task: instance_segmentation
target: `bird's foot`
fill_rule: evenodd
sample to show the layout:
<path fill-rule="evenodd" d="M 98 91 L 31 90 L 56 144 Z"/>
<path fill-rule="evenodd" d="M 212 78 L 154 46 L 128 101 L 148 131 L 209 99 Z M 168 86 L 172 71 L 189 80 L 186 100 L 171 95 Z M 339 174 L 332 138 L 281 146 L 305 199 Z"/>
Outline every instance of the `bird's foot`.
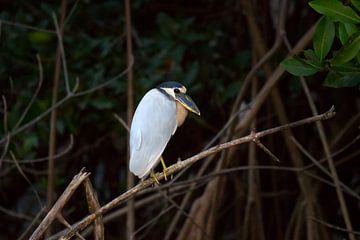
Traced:
<path fill-rule="evenodd" d="M 153 182 L 157 185 L 160 185 L 160 183 L 157 178 L 156 175 L 152 169 L 150 175 L 150 177 L 155 181 Z"/>
<path fill-rule="evenodd" d="M 162 164 L 164 176 L 164 177 L 167 182 L 167 173 L 168 169 L 165 164 L 163 157 L 161 155 L 160 159 Z"/>

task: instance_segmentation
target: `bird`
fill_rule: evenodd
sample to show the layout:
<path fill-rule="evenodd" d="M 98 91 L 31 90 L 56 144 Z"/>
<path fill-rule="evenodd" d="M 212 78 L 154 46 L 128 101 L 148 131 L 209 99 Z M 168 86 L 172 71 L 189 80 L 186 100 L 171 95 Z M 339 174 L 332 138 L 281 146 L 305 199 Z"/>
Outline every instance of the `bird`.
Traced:
<path fill-rule="evenodd" d="M 177 82 L 168 81 L 160 84 L 146 93 L 140 101 L 134 113 L 130 129 L 130 141 L 129 139 L 130 151 L 129 170 L 140 179 L 143 180 L 150 174 L 158 184 L 159 183 L 154 174 L 154 168 L 158 165 L 161 160 L 165 179 L 167 170 L 162 154 L 172 136 L 180 126 L 184 123 L 189 111 L 194 113 L 200 116 L 200 112 L 197 106 L 191 98 L 186 94 L 187 90 L 185 86 Z"/>

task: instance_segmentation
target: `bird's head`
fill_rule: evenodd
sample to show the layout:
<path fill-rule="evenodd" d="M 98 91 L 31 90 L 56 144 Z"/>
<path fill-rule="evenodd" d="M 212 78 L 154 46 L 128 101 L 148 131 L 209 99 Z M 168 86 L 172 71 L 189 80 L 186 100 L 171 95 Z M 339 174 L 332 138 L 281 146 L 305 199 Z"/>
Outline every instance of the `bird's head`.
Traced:
<path fill-rule="evenodd" d="M 186 91 L 187 91 L 186 87 L 179 83 L 170 81 L 168 82 L 164 82 L 157 86 L 157 90 L 158 89 L 163 93 L 167 95 L 167 96 L 175 101 L 177 101 L 188 110 L 200 116 L 200 112 L 198 108 L 194 102 L 190 97 L 190 96 L 186 95 Z"/>

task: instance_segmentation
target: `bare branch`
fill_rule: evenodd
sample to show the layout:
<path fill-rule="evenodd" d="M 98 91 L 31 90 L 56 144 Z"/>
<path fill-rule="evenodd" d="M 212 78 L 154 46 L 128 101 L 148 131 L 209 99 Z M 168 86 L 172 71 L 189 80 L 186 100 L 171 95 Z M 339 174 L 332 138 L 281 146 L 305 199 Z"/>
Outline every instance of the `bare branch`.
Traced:
<path fill-rule="evenodd" d="M 316 222 L 329 228 L 334 229 L 338 231 L 349 233 L 360 236 L 360 232 L 356 231 L 351 231 L 351 232 L 344 228 L 339 227 L 335 225 L 329 223 L 319 219 L 311 218 L 310 219 Z"/>
<path fill-rule="evenodd" d="M 89 179 L 87 178 L 84 182 L 83 184 L 85 189 L 89 212 L 93 213 L 99 210 L 100 208 L 100 203 L 99 205 L 97 194 L 92 185 Z M 103 219 L 101 215 L 100 217 L 95 220 L 95 227 L 94 232 L 95 240 L 103 240 L 104 238 L 104 228 Z"/>
<path fill-rule="evenodd" d="M 70 88 L 67 66 L 65 52 L 63 44 L 63 32 L 59 26 L 58 23 L 57 18 L 54 12 L 52 13 L 54 24 L 56 29 L 58 40 L 58 46 L 60 50 L 62 63 L 64 75 L 65 84 L 66 88 L 67 95 L 70 95 L 74 93 L 70 90 Z M 61 13 L 64 14 L 66 13 Z M 62 24 L 63 26 L 63 23 Z"/>
<path fill-rule="evenodd" d="M 31 30 L 43 32 L 48 33 L 55 34 L 56 32 L 57 31 L 51 30 L 35 27 L 33 26 L 20 23 L 8 21 L 6 20 L 0 19 L 0 24 L 2 24 L 12 26 L 23 28 Z"/>
<path fill-rule="evenodd" d="M 83 168 L 78 174 L 74 176 L 74 177 L 70 183 L 62 194 L 51 209 L 43 220 L 31 236 L 30 239 L 33 240 L 41 239 L 41 238 L 52 222 L 56 219 L 57 215 L 62 209 L 69 199 L 73 194 L 78 187 L 90 174 L 91 173 L 84 172 Z M 76 234 L 77 230 L 73 233 Z"/>
<path fill-rule="evenodd" d="M 63 150 L 57 154 L 52 157 L 55 159 L 57 159 L 64 156 L 66 154 L 71 150 L 74 144 L 74 140 L 73 135 L 70 135 L 70 142 L 68 146 Z M 28 160 L 23 160 L 19 161 L 19 164 L 29 164 L 38 163 L 46 161 L 48 161 L 49 157 L 42 157 L 44 158 L 40 158 Z M 13 162 L 12 160 L 4 159 L 3 162 L 7 163 L 11 163 Z"/>
<path fill-rule="evenodd" d="M 36 56 L 38 65 L 39 75 L 39 80 L 38 85 L 32 98 L 26 108 L 17 122 L 12 130 L 13 131 L 15 131 L 19 126 L 22 122 L 23 120 L 26 116 L 29 110 L 37 97 L 42 85 L 43 81 L 43 68 L 40 55 L 38 53 Z"/>
<path fill-rule="evenodd" d="M 81 0 L 76 0 L 69 12 L 68 16 L 65 19 L 63 24 L 63 28 L 67 25 L 68 21 L 70 21 L 71 18 L 74 13 L 75 12 L 80 1 Z"/>
<path fill-rule="evenodd" d="M 322 114 L 304 119 L 288 124 L 270 129 L 262 131 L 257 133 L 233 140 L 213 147 L 207 150 L 201 152 L 185 160 L 177 162 L 177 163 L 169 167 L 167 174 L 171 175 L 185 168 L 190 166 L 196 162 L 208 156 L 229 148 L 252 141 L 256 138 L 260 138 L 283 130 L 318 121 L 325 120 L 331 118 L 335 116 L 334 108 L 331 108 L 330 110 Z M 111 201 L 102 207 L 96 212 L 89 215 L 79 222 L 69 231 L 62 237 L 65 239 L 69 239 L 77 232 L 82 230 L 96 219 L 115 207 L 133 197 L 140 192 L 155 183 L 153 179 L 151 178 L 139 183 L 135 186 Z M 159 180 L 164 179 L 164 173 L 157 173 L 155 177 Z"/>
<path fill-rule="evenodd" d="M 279 158 L 274 155 L 265 145 L 263 145 L 259 139 L 254 138 L 254 143 L 268 155 L 276 162 L 280 162 Z"/>
<path fill-rule="evenodd" d="M 113 115 L 121 124 L 127 131 L 128 133 L 130 130 L 130 129 L 126 122 L 117 114 L 115 113 L 113 113 Z"/>
<path fill-rule="evenodd" d="M 34 186 L 28 178 L 24 172 L 21 168 L 18 162 L 15 157 L 15 156 L 12 152 L 11 150 L 10 153 L 10 154 L 19 172 L 26 181 L 30 186 L 36 197 L 40 207 L 42 208 L 43 206 L 39 195 L 37 191 Z"/>
<path fill-rule="evenodd" d="M 2 167 L 3 160 L 7 153 L 10 142 L 10 135 L 8 133 L 7 121 L 8 117 L 7 112 L 7 104 L 5 96 L 3 95 L 2 97 L 4 109 L 3 111 L 4 111 L 3 121 L 4 123 L 4 134 L 6 134 L 6 140 L 3 151 L 0 158 L 0 170 Z"/>
<path fill-rule="evenodd" d="M 71 226 L 63 216 L 61 213 L 58 213 L 56 217 L 59 222 L 63 224 L 63 225 L 69 229 L 71 229 Z M 77 232 L 76 235 L 80 240 L 85 240 L 85 238 Z"/>
<path fill-rule="evenodd" d="M 8 131 L 8 122 L 7 107 L 7 103 L 6 99 L 4 95 L 2 95 L 3 105 L 4 111 L 3 109 L 4 113 L 3 119 L 4 127 L 4 133 L 6 134 Z"/>

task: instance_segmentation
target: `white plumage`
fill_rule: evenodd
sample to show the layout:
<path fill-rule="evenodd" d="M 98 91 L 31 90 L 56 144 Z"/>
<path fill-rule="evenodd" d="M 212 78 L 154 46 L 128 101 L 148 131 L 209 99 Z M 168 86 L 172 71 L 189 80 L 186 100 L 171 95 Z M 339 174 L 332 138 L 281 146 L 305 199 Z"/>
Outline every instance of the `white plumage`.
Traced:
<path fill-rule="evenodd" d="M 134 114 L 130 131 L 130 159 L 129 168 L 131 172 L 140 178 L 145 178 L 159 162 L 162 154 L 171 137 L 175 132 L 177 127 L 176 120 L 176 102 L 157 89 L 153 89 L 147 92 L 140 102 Z"/>

